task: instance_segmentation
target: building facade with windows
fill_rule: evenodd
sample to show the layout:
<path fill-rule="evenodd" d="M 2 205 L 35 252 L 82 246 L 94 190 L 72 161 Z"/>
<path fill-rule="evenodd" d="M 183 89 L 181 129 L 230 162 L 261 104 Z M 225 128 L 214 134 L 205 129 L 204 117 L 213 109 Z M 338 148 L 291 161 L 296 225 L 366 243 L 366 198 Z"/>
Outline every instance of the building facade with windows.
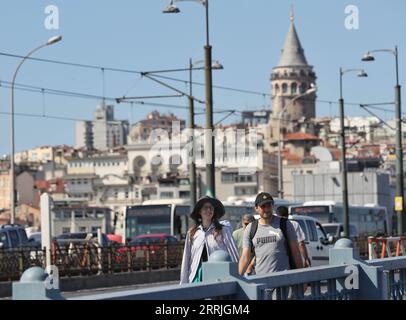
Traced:
<path fill-rule="evenodd" d="M 93 207 L 78 205 L 71 205 L 67 206 L 59 205 L 54 207 L 52 211 L 51 224 L 52 236 L 57 236 L 64 233 L 87 232 L 96 232 L 99 228 L 103 234 L 112 232 L 111 219 L 111 209 L 104 207 Z"/>
<path fill-rule="evenodd" d="M 129 124 L 127 120 L 116 120 L 114 117 L 114 107 L 111 105 L 106 105 L 103 101 L 96 109 L 94 113 L 94 121 L 76 121 L 75 138 L 75 147 L 88 149 L 106 150 L 127 144 L 127 137 L 129 128 Z"/>

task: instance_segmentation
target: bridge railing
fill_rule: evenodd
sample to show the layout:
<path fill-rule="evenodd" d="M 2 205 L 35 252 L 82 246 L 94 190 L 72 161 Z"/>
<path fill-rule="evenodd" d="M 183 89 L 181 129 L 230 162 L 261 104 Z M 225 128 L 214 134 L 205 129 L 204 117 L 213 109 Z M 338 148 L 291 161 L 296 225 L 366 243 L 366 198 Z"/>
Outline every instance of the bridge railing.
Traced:
<path fill-rule="evenodd" d="M 85 242 L 77 243 L 68 241 L 65 245 L 54 243 L 51 250 L 51 264 L 58 267 L 60 277 L 68 276 L 115 273 L 140 271 L 142 270 L 147 271 L 161 269 L 167 269 L 180 267 L 181 263 L 184 243 L 177 243 L 134 245 L 118 245 L 102 247 L 98 246 L 96 242 Z M 25 270 L 34 266 L 45 268 L 45 249 L 39 249 L 27 247 L 14 249 L 0 249 L 0 281 L 5 281 L 16 280 L 20 278 Z"/>
<path fill-rule="evenodd" d="M 406 299 L 406 257 L 402 256 L 400 257 L 396 257 L 380 259 L 376 259 L 367 261 L 367 264 L 371 266 L 377 266 L 383 268 L 383 274 L 387 279 L 387 291 L 390 299 L 397 300 L 401 300 Z"/>
<path fill-rule="evenodd" d="M 349 274 L 347 270 L 347 266 L 322 266 L 305 269 L 293 270 L 281 272 L 276 272 L 271 276 L 251 276 L 246 278 L 249 283 L 258 285 L 260 289 L 257 299 L 272 300 L 289 300 L 293 299 L 308 300 L 350 300 L 352 297 L 352 291 L 345 289 L 344 283 Z"/>
<path fill-rule="evenodd" d="M 41 267 L 45 265 L 44 260 L 45 253 L 44 250 L 34 248 L 30 247 L 19 247 L 21 248 L 0 249 L 0 281 L 7 281 L 19 279 L 25 270 L 31 267 L 37 266 L 41 266 Z"/>
<path fill-rule="evenodd" d="M 329 265 L 325 266 L 279 272 L 276 272 L 266 276 L 249 276 L 245 277 L 238 275 L 238 264 L 231 261 L 227 253 L 223 251 L 218 251 L 209 256 L 209 261 L 203 264 L 203 276 L 204 282 L 180 285 L 163 286 L 147 289 L 122 291 L 114 293 L 93 294 L 74 298 L 84 300 L 178 300 L 201 299 L 273 300 L 298 299 L 321 299 L 338 300 L 373 299 L 377 300 L 406 298 L 404 289 L 405 283 L 406 257 L 401 257 L 368 261 L 361 260 L 356 249 L 353 250 L 351 241 L 347 239 L 341 239 L 336 244 L 334 248 L 330 249 L 329 260 Z M 13 283 L 13 299 L 37 299 L 42 296 L 50 300 L 57 291 L 56 298 L 61 298 L 56 288 L 44 289 L 44 275 L 33 277 L 23 274 L 21 281 Z M 36 269 L 37 274 L 42 274 Z M 30 273 L 31 269 L 25 272 Z"/>
<path fill-rule="evenodd" d="M 206 281 L 198 283 L 164 286 L 150 289 L 132 290 L 116 293 L 107 293 L 78 297 L 73 300 L 178 300 L 217 299 L 226 300 L 245 299 L 262 300 L 313 299 L 321 299 L 338 300 L 351 298 L 350 292 L 343 287 L 339 289 L 336 282 L 343 283 L 346 276 L 345 266 L 330 267 L 326 266 L 294 271 L 278 272 L 270 276 L 252 276 L 244 278 L 237 274 L 237 264 L 229 262 L 212 262 L 204 265 L 204 277 Z M 327 288 L 326 292 L 322 292 L 325 285 Z M 307 282 L 309 282 L 309 287 L 306 291 Z"/>

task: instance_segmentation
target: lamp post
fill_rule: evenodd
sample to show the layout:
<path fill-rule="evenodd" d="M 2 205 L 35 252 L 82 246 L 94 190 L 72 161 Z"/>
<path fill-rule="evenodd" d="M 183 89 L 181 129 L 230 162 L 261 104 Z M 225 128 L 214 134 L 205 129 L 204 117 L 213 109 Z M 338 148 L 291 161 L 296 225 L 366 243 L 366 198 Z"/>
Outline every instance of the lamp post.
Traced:
<path fill-rule="evenodd" d="M 342 90 L 342 81 L 343 75 L 349 72 L 358 72 L 358 77 L 367 77 L 367 73 L 362 69 L 348 69 L 344 70 L 340 67 L 339 71 L 340 75 L 340 97 L 339 101 L 340 113 L 340 126 L 341 146 L 342 152 L 341 159 L 341 163 L 342 183 L 343 211 L 344 233 L 344 237 L 349 238 L 349 215 L 348 192 L 347 172 L 346 157 L 345 133 L 344 118 L 344 102 Z"/>
<path fill-rule="evenodd" d="M 192 144 L 192 148 L 190 158 L 189 172 L 190 178 L 191 202 L 191 207 L 194 207 L 197 201 L 196 169 L 195 158 L 195 139 L 194 130 L 195 126 L 194 117 L 195 116 L 194 111 L 194 101 L 192 93 L 192 86 L 193 82 L 192 75 L 192 71 L 195 65 L 202 61 L 198 61 L 192 64 L 192 58 L 189 61 L 189 98 L 188 96 L 189 104 L 189 126 L 192 135 L 190 143 Z M 223 67 L 217 60 L 214 64 L 210 63 L 212 69 L 223 69 Z"/>
<path fill-rule="evenodd" d="M 188 100 L 189 107 L 188 111 L 189 123 L 189 128 L 191 131 L 191 139 L 190 143 L 192 147 L 189 156 L 189 170 L 190 192 L 191 207 L 193 207 L 197 201 L 196 180 L 196 173 L 195 156 L 194 158 L 195 150 L 195 138 L 194 133 L 195 123 L 194 119 L 195 115 L 194 110 L 194 101 L 202 102 L 194 97 L 192 87 L 193 87 L 192 70 L 201 70 L 205 67 L 195 67 L 205 61 L 203 60 L 192 62 L 192 59 L 189 59 L 189 64 L 188 68 L 169 69 L 163 70 L 159 70 L 143 72 L 141 74 L 146 77 L 170 89 L 176 91 L 179 95 L 177 96 L 187 96 Z M 189 71 L 189 94 L 175 88 L 153 77 L 154 74 L 161 73 L 179 72 L 181 71 Z M 223 65 L 218 61 L 211 61 L 211 68 L 215 70 L 219 70 L 223 69 Z"/>
<path fill-rule="evenodd" d="M 191 201 L 190 206 L 192 208 L 194 207 L 197 201 L 196 178 L 195 152 L 195 147 L 194 130 L 195 126 L 194 115 L 194 101 L 192 98 L 192 72 L 193 66 L 192 59 L 189 59 L 189 95 L 188 99 L 189 103 L 189 127 L 191 131 L 191 148 L 189 156 L 189 173 L 190 193 L 190 197 Z"/>
<path fill-rule="evenodd" d="M 311 84 L 311 87 L 305 92 L 299 95 L 296 95 L 290 102 L 290 103 L 283 107 L 281 111 L 279 112 L 278 117 L 278 197 L 282 199 L 284 198 L 283 185 L 282 161 L 281 151 L 282 147 L 281 130 L 281 121 L 284 113 L 290 105 L 296 103 L 294 102 L 300 98 L 301 98 L 317 91 L 317 87 L 313 84 Z"/>
<path fill-rule="evenodd" d="M 206 195 L 213 197 L 215 197 L 215 156 L 213 130 L 213 108 L 212 85 L 212 68 L 211 64 L 212 58 L 212 48 L 209 41 L 209 0 L 171 0 L 169 6 L 162 12 L 167 13 L 179 13 L 180 11 L 174 4 L 175 2 L 184 1 L 189 1 L 200 2 L 205 8 L 206 34 L 206 43 L 204 48 L 205 64 L 205 78 L 206 100 L 206 119 L 205 142 L 206 179 L 206 184 L 207 186 Z"/>
<path fill-rule="evenodd" d="M 47 42 L 37 47 L 29 52 L 21 61 L 17 67 L 15 71 L 12 79 L 11 90 L 11 96 L 10 119 L 10 144 L 11 146 L 10 165 L 11 201 L 11 209 L 10 222 L 12 225 L 15 221 L 15 203 L 16 199 L 15 180 L 15 169 L 14 158 L 15 148 L 14 125 L 14 87 L 16 76 L 22 65 L 31 55 L 42 48 L 55 43 L 59 42 L 62 38 L 61 36 L 55 36 L 50 38 Z"/>
<path fill-rule="evenodd" d="M 374 61 L 375 59 L 371 53 L 380 52 L 384 52 L 389 53 L 394 55 L 395 59 L 395 72 L 396 76 L 395 95 L 396 119 L 396 196 L 401 205 L 398 216 L 398 235 L 402 235 L 406 230 L 406 220 L 403 216 L 405 212 L 404 207 L 404 190 L 403 167 L 403 156 L 402 133 L 401 106 L 401 88 L 399 84 L 398 57 L 398 50 L 396 45 L 394 49 L 380 49 L 369 51 L 363 56 L 362 61 Z"/>

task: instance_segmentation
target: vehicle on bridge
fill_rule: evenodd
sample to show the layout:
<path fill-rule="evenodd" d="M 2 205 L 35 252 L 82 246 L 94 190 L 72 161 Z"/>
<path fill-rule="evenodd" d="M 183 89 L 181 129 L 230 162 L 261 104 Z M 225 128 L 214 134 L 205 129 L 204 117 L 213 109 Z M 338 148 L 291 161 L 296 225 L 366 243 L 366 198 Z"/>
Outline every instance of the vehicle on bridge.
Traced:
<path fill-rule="evenodd" d="M 15 277 L 19 275 L 21 271 L 31 266 L 37 265 L 41 262 L 43 254 L 39 243 L 33 240 L 29 240 L 25 229 L 23 226 L 16 224 L 5 224 L 0 227 L 0 281 Z"/>
<path fill-rule="evenodd" d="M 115 262 L 119 263 L 128 261 L 128 256 L 130 256 L 131 262 L 135 269 L 139 268 L 141 269 L 149 266 L 152 268 L 175 267 L 179 266 L 183 253 L 183 246 L 177 238 L 168 234 L 162 233 L 158 234 L 146 234 L 137 236 L 130 242 L 128 244 L 117 247 L 115 251 Z"/>
<path fill-rule="evenodd" d="M 127 206 L 125 214 L 125 233 L 124 237 L 128 243 L 138 235 L 164 233 L 174 236 L 181 240 L 185 239 L 188 230 L 193 222 L 189 217 L 191 210 L 189 201 L 184 199 L 164 199 L 160 200 L 152 200 L 144 201 L 142 205 Z M 234 230 L 239 227 L 244 214 L 254 214 L 254 207 L 249 205 L 237 205 L 225 203 L 225 214 L 221 220 L 228 220 Z"/>
<path fill-rule="evenodd" d="M 332 236 L 334 242 L 343 237 L 344 227 L 342 223 L 324 223 L 322 224 L 328 236 Z M 357 227 L 353 224 L 349 224 L 350 230 L 350 239 L 354 240 L 356 241 L 359 237 L 359 233 Z"/>
<path fill-rule="evenodd" d="M 300 215 L 290 215 L 288 219 L 298 222 L 301 228 L 305 235 L 305 243 L 309 256 L 311 260 L 311 265 L 314 266 L 326 265 L 329 264 L 329 250 L 332 246 L 333 239 L 327 234 L 324 228 L 320 222 L 316 219 L 311 217 Z"/>
<path fill-rule="evenodd" d="M 125 232 L 124 237 L 126 244 L 139 235 L 148 234 L 157 234 L 162 233 L 176 236 L 179 240 L 185 237 L 190 224 L 189 213 L 190 215 L 190 206 L 187 200 L 181 199 L 175 199 L 173 200 L 168 199 L 164 200 L 152 200 L 144 201 L 142 205 L 127 206 L 125 213 L 125 224 L 124 228 Z"/>
<path fill-rule="evenodd" d="M 40 244 L 32 240 L 28 239 L 26 231 L 24 227 L 20 225 L 16 224 L 5 224 L 0 227 L 0 249 L 6 250 L 10 250 L 24 247 L 34 249 L 40 249 Z"/>
<path fill-rule="evenodd" d="M 60 245 L 68 245 L 72 243 L 79 244 L 83 244 L 90 241 L 94 242 L 98 242 L 98 236 L 97 232 L 75 232 L 73 233 L 64 233 L 54 237 L 53 241 L 58 243 Z M 106 247 L 113 244 L 113 242 L 112 241 L 108 239 L 107 235 L 105 233 L 101 233 L 101 241 L 100 245 L 103 247 Z"/>
<path fill-rule="evenodd" d="M 229 201 L 225 202 L 222 203 L 228 203 L 234 205 L 241 205 L 246 206 L 250 208 L 252 208 L 253 214 L 255 214 L 255 200 L 256 196 L 252 197 L 245 197 L 241 199 L 234 197 L 229 197 Z M 284 206 L 289 207 L 295 205 L 299 205 L 303 204 L 303 201 L 290 200 L 278 198 L 274 198 L 274 210 L 278 208 L 280 206 Z"/>
<path fill-rule="evenodd" d="M 366 255 L 368 252 L 368 236 L 386 235 L 391 234 L 391 220 L 388 214 L 386 207 L 380 206 L 360 206 L 350 205 L 349 208 L 350 235 L 351 235 L 351 225 L 358 231 L 352 235 L 358 235 L 352 239 L 356 244 L 360 251 L 360 255 Z M 344 220 L 342 203 L 331 201 L 310 201 L 297 206 L 290 206 L 290 214 L 304 215 L 316 218 L 318 220 L 324 225 L 328 226 L 328 224 L 335 223 L 339 226 L 343 224 Z M 335 240 L 337 240 L 344 235 L 341 231 L 339 234 L 335 234 Z"/>

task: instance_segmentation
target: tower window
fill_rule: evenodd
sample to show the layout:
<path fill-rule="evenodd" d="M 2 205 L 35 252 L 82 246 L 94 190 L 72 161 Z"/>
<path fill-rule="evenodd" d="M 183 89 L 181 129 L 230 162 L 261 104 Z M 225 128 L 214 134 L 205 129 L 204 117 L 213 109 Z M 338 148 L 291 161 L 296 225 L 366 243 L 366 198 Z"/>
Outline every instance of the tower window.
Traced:
<path fill-rule="evenodd" d="M 288 87 L 286 83 L 283 83 L 282 86 L 282 93 L 287 93 L 288 89 Z"/>
<path fill-rule="evenodd" d="M 274 89 L 274 94 L 277 95 L 279 94 L 280 89 L 278 84 L 275 84 Z"/>
<path fill-rule="evenodd" d="M 305 83 L 302 83 L 300 86 L 300 93 L 304 93 L 305 92 L 307 87 Z"/>
<path fill-rule="evenodd" d="M 291 86 L 291 92 L 292 94 L 296 94 L 297 92 L 297 83 L 292 83 Z"/>

